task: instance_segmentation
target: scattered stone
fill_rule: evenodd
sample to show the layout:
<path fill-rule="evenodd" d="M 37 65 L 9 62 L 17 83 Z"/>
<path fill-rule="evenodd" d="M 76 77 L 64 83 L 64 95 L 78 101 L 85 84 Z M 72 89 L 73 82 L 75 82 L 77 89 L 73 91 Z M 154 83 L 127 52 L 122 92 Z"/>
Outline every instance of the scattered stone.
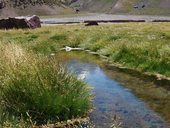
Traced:
<path fill-rule="evenodd" d="M 133 8 L 137 9 L 138 7 L 136 4 Z"/>
<path fill-rule="evenodd" d="M 24 28 L 28 28 L 33 29 L 41 27 L 41 25 L 40 18 L 38 16 L 34 15 L 33 16 L 19 17 L 9 18 L 0 20 L 0 29 L 10 29 L 17 28 L 15 29 Z"/>
<path fill-rule="evenodd" d="M 79 13 L 80 10 L 78 9 L 74 10 L 77 12 L 75 13 Z"/>
<path fill-rule="evenodd" d="M 55 124 L 51 124 L 40 126 L 33 126 L 33 128 L 94 128 L 94 125 L 91 124 L 89 120 L 89 118 L 77 118 L 79 119 L 75 119 L 64 121 L 59 122 Z"/>
<path fill-rule="evenodd" d="M 91 21 L 87 22 L 88 23 L 84 25 L 86 26 L 98 26 L 98 22 L 96 21 Z"/>
<path fill-rule="evenodd" d="M 81 120 L 76 120 L 75 122 L 74 120 L 74 125 L 80 126 L 79 125 L 81 124 L 80 121 Z"/>

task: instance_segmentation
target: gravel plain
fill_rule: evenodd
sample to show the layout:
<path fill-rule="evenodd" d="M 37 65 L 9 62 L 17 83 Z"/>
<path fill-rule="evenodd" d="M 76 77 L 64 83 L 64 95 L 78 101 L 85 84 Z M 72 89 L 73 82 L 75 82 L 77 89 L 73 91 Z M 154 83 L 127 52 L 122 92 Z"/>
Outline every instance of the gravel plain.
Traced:
<path fill-rule="evenodd" d="M 159 16 L 143 15 L 118 15 L 106 14 L 90 13 L 82 16 L 77 16 L 75 15 L 67 17 L 59 17 L 49 18 L 45 18 L 41 19 L 42 24 L 71 24 L 84 23 L 86 21 L 98 21 L 103 22 L 101 21 L 107 22 L 107 20 L 109 24 L 109 21 L 127 20 L 135 20 L 133 21 L 141 20 L 145 20 L 145 22 L 151 22 L 155 20 L 160 20 L 166 22 L 164 21 L 169 22 L 170 22 L 170 16 Z"/>

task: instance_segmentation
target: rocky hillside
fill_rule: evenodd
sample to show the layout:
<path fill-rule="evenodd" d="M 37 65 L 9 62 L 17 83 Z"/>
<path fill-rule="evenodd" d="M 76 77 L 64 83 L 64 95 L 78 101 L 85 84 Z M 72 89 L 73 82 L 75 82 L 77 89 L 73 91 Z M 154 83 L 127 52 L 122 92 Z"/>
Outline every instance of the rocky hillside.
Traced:
<path fill-rule="evenodd" d="M 32 14 L 41 15 L 55 15 L 60 14 L 71 13 L 72 11 L 73 10 L 69 7 L 65 5 L 66 2 L 62 0 L 63 1 L 57 0 L 0 0 L 0 18 L 9 17 L 11 17 L 23 15 L 34 15 Z"/>
<path fill-rule="evenodd" d="M 111 13 L 118 14 L 122 13 L 129 14 L 139 14 L 164 15 L 170 15 L 170 0 L 73 0 L 76 1 L 72 3 L 71 6 L 74 7 L 79 8 L 79 9 L 84 11 L 99 12 Z"/>
<path fill-rule="evenodd" d="M 0 17 L 14 16 L 23 15 L 30 15 L 34 14 L 41 15 L 53 15 L 70 13 L 74 13 L 74 10 L 77 9 L 83 12 L 107 13 L 118 14 L 131 14 L 158 15 L 170 15 L 170 0 L 0 0 Z"/>

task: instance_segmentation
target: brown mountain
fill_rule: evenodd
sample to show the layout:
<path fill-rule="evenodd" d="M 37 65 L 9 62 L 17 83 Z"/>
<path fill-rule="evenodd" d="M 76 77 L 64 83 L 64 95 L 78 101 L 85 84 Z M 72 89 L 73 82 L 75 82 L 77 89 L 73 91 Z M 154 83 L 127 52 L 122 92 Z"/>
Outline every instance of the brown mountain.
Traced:
<path fill-rule="evenodd" d="M 134 14 L 155 15 L 170 15 L 170 0 L 0 0 L 0 17 L 14 16 L 23 15 L 30 15 L 34 14 L 41 15 L 55 15 L 60 14 L 73 13 L 75 9 L 79 9 L 80 11 L 89 12 L 102 13 L 123 14 Z"/>
<path fill-rule="evenodd" d="M 0 18 L 9 17 L 11 17 L 23 15 L 34 15 L 32 14 L 41 15 L 53 15 L 62 14 L 71 13 L 72 11 L 73 10 L 69 7 L 65 5 L 61 2 L 55 2 L 55 0 L 0 0 Z"/>
<path fill-rule="evenodd" d="M 70 5 L 73 7 L 81 9 L 79 10 L 94 12 L 101 12 L 117 14 L 123 13 L 124 14 L 142 14 L 149 15 L 147 14 L 156 15 L 170 15 L 170 0 L 76 0 L 76 2 L 74 2 Z"/>

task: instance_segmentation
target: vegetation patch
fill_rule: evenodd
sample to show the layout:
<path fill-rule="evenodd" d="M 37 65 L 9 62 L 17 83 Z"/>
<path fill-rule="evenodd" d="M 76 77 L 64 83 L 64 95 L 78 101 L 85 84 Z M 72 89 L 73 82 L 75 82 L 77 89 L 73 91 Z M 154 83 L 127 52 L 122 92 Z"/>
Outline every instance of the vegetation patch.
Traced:
<path fill-rule="evenodd" d="M 81 25 L 64 26 L 66 25 L 44 27 L 34 30 L 16 30 L 0 31 L 0 63 L 0 82 L 1 80 L 0 89 L 0 98 L 1 102 L 0 107 L 0 125 L 20 125 L 22 126 L 30 123 L 30 121 L 24 121 L 31 118 L 34 123 L 40 124 L 57 121 L 70 119 L 70 118 L 84 115 L 88 110 L 90 106 L 90 92 L 87 86 L 83 83 L 67 73 L 64 69 L 60 67 L 55 59 L 49 56 L 52 53 L 59 52 L 61 48 L 66 46 L 75 47 L 79 47 L 95 51 L 101 55 L 105 55 L 114 63 L 141 71 L 161 74 L 170 77 L 170 30 L 169 32 L 170 24 L 168 23 L 129 23 L 125 24 L 101 25 L 98 26 L 88 27 Z"/>
<path fill-rule="evenodd" d="M 0 78 L 1 82 L 0 87 L 0 122 L 0 126 L 4 127 L 9 125 L 9 127 L 20 127 L 28 125 L 38 124 L 38 125 L 57 122 L 74 118 L 84 116 L 86 115 L 90 107 L 90 90 L 86 84 L 78 80 L 73 76 L 66 72 L 64 68 L 60 66 L 56 59 L 47 57 L 43 55 L 39 55 L 23 49 L 21 46 L 14 44 L 0 44 L 0 61 L 2 62 L 0 65 Z"/>
<path fill-rule="evenodd" d="M 40 54 L 48 55 L 52 53 L 52 52 L 56 52 L 62 48 L 66 46 L 75 47 L 79 47 L 90 50 L 95 51 L 102 55 L 106 55 L 115 63 L 142 71 L 146 71 L 149 72 L 162 74 L 170 77 L 170 46 L 169 42 L 170 32 L 169 33 L 170 23 L 128 23 L 126 24 L 100 25 L 101 26 L 86 27 L 82 25 L 62 26 L 53 26 L 43 27 L 43 28 L 30 31 L 31 30 L 12 30 L 4 32 L 0 31 L 1 40 L 4 42 L 14 42 L 23 46 L 37 53 L 42 53 Z"/>

